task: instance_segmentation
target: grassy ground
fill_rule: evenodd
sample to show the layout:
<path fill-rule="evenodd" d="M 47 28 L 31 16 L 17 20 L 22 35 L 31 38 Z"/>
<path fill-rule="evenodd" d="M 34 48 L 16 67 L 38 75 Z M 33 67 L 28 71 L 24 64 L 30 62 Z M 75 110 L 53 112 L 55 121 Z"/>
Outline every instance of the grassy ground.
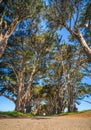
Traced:
<path fill-rule="evenodd" d="M 6 117 L 28 117 L 35 116 L 31 113 L 29 113 L 25 114 L 20 112 L 13 111 L 15 112 L 0 112 L 0 118 L 1 116 Z"/>
<path fill-rule="evenodd" d="M 35 115 L 31 113 L 24 114 L 24 113 L 13 111 L 15 112 L 0 112 L 0 118 L 3 117 L 30 117 L 37 116 Z M 83 110 L 85 111 L 76 112 L 72 112 L 70 113 L 66 112 L 56 115 L 47 115 L 50 116 L 61 116 L 70 115 L 68 116 L 73 115 L 78 115 L 84 113 L 82 114 L 89 113 L 91 114 L 91 110 Z M 38 116 L 40 115 L 36 115 Z"/>
<path fill-rule="evenodd" d="M 76 112 L 72 112 L 68 113 L 70 112 L 65 112 L 57 115 L 60 115 L 58 116 L 69 115 L 73 115 L 77 114 L 90 112 L 91 114 L 91 110 L 82 110 L 84 111 Z"/>

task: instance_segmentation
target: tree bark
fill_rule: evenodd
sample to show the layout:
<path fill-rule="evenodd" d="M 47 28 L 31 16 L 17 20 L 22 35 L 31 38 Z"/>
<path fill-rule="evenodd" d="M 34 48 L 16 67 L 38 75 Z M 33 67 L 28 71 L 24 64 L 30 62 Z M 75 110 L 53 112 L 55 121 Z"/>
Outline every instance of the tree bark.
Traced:
<path fill-rule="evenodd" d="M 29 83 L 26 89 L 24 87 L 24 70 L 19 73 L 19 82 L 18 80 L 19 84 L 18 93 L 16 102 L 16 106 L 15 110 L 17 111 L 24 112 L 24 109 L 26 109 L 26 112 L 31 112 L 31 97 L 32 99 L 31 90 L 32 88 L 31 87 L 33 78 L 36 68 L 35 66 L 33 70 L 32 71 L 32 72 L 30 76 Z"/>
<path fill-rule="evenodd" d="M 0 36 L 0 59 L 4 53 L 5 49 L 7 45 L 8 37 L 6 38 L 2 36 Z"/>
<path fill-rule="evenodd" d="M 7 42 L 9 38 L 14 31 L 16 27 L 16 26 L 19 22 L 17 15 L 15 19 L 14 18 L 8 29 L 5 33 L 4 35 L 1 29 L 0 30 L 0 57 L 1 59 L 3 55 L 6 47 L 7 46 Z M 2 27 L 2 22 L 4 21 L 1 21 L 1 25 Z"/>
<path fill-rule="evenodd" d="M 18 111 L 24 112 L 22 111 L 24 111 L 24 107 L 23 103 L 24 105 L 23 98 L 23 94 L 22 96 L 24 89 L 24 72 L 22 70 L 19 74 L 19 78 L 18 83 L 19 81 L 18 85 L 19 83 L 18 93 L 16 102 L 16 106 L 15 110 Z"/>
<path fill-rule="evenodd" d="M 68 112 L 73 112 L 74 102 L 74 98 L 73 91 L 74 91 L 73 87 L 70 83 L 70 76 L 71 75 L 67 74 L 68 82 Z"/>
<path fill-rule="evenodd" d="M 68 28 L 67 24 L 64 24 L 64 27 L 69 31 L 72 36 L 73 36 L 79 41 L 83 48 L 90 62 L 91 60 L 91 49 L 90 48 L 87 44 L 80 30 L 76 28 L 76 31 L 73 31 L 69 26 Z"/>
<path fill-rule="evenodd" d="M 29 113 L 27 112 L 31 112 L 31 105 L 32 93 L 31 94 L 32 85 L 33 77 L 35 73 L 36 69 L 37 66 L 35 65 L 31 73 L 28 86 L 27 87 L 26 91 L 24 97 L 25 95 L 25 100 L 24 98 L 25 102 L 26 112 Z"/>
<path fill-rule="evenodd" d="M 68 112 L 73 112 L 74 107 L 73 96 L 73 85 L 72 87 L 69 83 L 68 88 L 68 96 L 69 94 L 68 99 Z"/>
<path fill-rule="evenodd" d="M 91 50 L 89 46 L 87 44 L 85 40 L 82 35 L 82 34 L 78 29 L 78 35 L 76 37 L 77 39 L 81 44 L 83 48 L 86 53 L 86 54 L 90 61 L 91 61 Z"/>

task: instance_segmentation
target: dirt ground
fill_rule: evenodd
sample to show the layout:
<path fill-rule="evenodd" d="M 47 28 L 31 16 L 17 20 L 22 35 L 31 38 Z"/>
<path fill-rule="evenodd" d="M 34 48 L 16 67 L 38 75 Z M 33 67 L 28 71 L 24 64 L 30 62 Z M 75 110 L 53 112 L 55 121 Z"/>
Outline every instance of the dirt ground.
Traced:
<path fill-rule="evenodd" d="M 91 130 L 91 113 L 81 113 L 83 114 L 69 115 L 63 116 L 53 117 L 49 117 L 43 116 L 39 117 L 23 118 L 15 118 L 3 117 L 3 115 L 0 119 L 0 130 Z"/>

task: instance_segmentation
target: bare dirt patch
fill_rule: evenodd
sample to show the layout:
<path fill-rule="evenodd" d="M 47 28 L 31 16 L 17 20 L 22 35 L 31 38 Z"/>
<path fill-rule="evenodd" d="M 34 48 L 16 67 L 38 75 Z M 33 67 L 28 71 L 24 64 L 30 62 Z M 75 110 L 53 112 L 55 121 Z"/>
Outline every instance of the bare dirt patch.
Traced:
<path fill-rule="evenodd" d="M 67 116 L 60 116 L 58 117 L 35 117 L 24 119 L 15 118 L 13 119 L 6 118 L 4 119 L 0 119 L 0 130 L 91 130 L 91 118 L 67 118 Z"/>
<path fill-rule="evenodd" d="M 27 118 L 12 118 L 4 115 L 0 115 L 3 117 L 1 118 L 0 119 L 0 130 L 91 130 L 91 112 L 85 112 L 87 113 L 83 113 L 72 115 L 58 116 L 54 117 L 50 116 L 49 117 L 45 116 L 41 116 L 40 118 L 40 116 Z"/>

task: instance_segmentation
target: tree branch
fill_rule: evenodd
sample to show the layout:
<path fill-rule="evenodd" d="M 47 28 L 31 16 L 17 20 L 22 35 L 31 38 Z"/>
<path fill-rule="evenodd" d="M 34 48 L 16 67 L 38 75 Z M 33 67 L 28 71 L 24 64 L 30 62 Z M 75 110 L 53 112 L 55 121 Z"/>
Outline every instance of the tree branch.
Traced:
<path fill-rule="evenodd" d="M 12 67 L 14 66 L 9 63 L 5 63 L 10 66 L 14 73 L 17 79 L 18 82 L 18 75 L 14 67 Z"/>

